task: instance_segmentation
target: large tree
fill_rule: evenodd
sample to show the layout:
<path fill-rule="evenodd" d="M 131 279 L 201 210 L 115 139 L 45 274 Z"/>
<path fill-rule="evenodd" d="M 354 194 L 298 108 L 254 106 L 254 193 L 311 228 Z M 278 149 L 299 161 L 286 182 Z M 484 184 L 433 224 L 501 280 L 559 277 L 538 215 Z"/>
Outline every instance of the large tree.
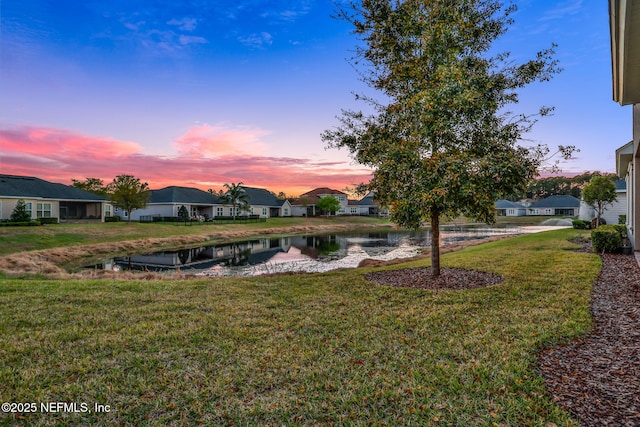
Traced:
<path fill-rule="evenodd" d="M 243 183 L 241 182 L 236 184 L 234 183 L 229 184 L 225 183 L 224 187 L 227 191 L 220 197 L 220 201 L 225 204 L 229 204 L 232 205 L 232 213 L 233 221 L 235 221 L 237 214 L 237 210 L 248 210 L 250 206 L 250 198 L 246 190 L 242 187 Z"/>
<path fill-rule="evenodd" d="M 533 82 L 549 80 L 558 70 L 552 47 L 539 52 L 534 59 L 520 64 L 510 59 L 508 53 L 492 54 L 492 43 L 507 31 L 515 6 L 506 8 L 497 0 L 364 0 L 339 9 L 336 16 L 351 23 L 362 42 L 356 49 L 355 64 L 364 82 L 380 94 L 381 102 L 370 96 L 355 96 L 367 103 L 369 112 L 343 110 L 339 127 L 324 132 L 322 137 L 329 147 L 347 147 L 358 162 L 373 168 L 373 177 L 365 189 L 375 191 L 378 202 L 391 208 L 391 217 L 398 225 L 416 229 L 429 222 L 432 230 L 432 273 L 440 275 L 439 226 L 441 217 L 461 215 L 489 223 L 495 220 L 494 202 L 503 195 L 524 191 L 549 150 L 542 146 L 524 148 L 516 144 L 539 117 L 548 114 L 552 109 L 544 107 L 530 115 L 512 113 L 506 107 L 518 102 L 517 90 Z"/>
<path fill-rule="evenodd" d="M 108 196 L 111 202 L 114 206 L 122 209 L 127 212 L 128 222 L 131 223 L 131 213 L 136 209 L 140 209 L 145 207 L 149 201 L 151 194 L 147 183 L 143 183 L 140 179 L 130 175 L 119 175 L 107 186 Z"/>

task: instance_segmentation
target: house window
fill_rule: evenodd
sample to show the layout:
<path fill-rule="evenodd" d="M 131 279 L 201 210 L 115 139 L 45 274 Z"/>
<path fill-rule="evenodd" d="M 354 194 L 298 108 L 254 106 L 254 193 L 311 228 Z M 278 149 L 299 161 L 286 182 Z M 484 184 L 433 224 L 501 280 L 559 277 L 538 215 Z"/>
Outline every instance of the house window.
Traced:
<path fill-rule="evenodd" d="M 289 210 L 288 208 L 284 208 L 284 216 L 289 216 Z"/>
<path fill-rule="evenodd" d="M 29 216 L 32 217 L 32 202 L 25 202 L 25 209 Z"/>
<path fill-rule="evenodd" d="M 545 215 L 552 215 L 553 213 L 553 209 L 549 208 L 548 207 L 545 211 Z"/>
<path fill-rule="evenodd" d="M 110 216 L 108 217 L 112 216 L 111 209 L 112 206 L 110 205 L 105 205 L 105 216 Z"/>
<path fill-rule="evenodd" d="M 217 207 L 216 210 L 216 215 L 219 216 L 223 216 L 224 214 L 224 208 L 222 207 Z"/>
<path fill-rule="evenodd" d="M 351 212 L 352 215 L 357 214 L 357 209 L 356 207 L 352 207 L 350 208 Z"/>
<path fill-rule="evenodd" d="M 513 209 L 509 209 L 508 212 L 509 215 L 515 215 L 515 210 Z"/>
<path fill-rule="evenodd" d="M 267 209 L 268 208 L 264 207 L 262 209 L 262 214 L 263 216 L 267 216 Z"/>
<path fill-rule="evenodd" d="M 51 203 L 38 203 L 36 204 L 37 208 L 37 218 L 50 218 L 51 216 Z"/>

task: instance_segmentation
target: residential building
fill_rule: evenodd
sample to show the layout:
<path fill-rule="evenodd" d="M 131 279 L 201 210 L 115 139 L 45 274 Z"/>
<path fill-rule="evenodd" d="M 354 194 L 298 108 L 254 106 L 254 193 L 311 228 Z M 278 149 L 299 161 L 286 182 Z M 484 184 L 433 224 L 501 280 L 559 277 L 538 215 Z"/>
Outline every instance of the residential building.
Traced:
<path fill-rule="evenodd" d="M 358 202 L 360 209 L 360 215 L 370 215 L 389 216 L 389 209 L 382 207 L 374 200 L 375 194 L 374 192 L 370 192 L 363 198 Z"/>
<path fill-rule="evenodd" d="M 509 201 L 502 199 L 504 200 L 499 200 L 495 203 L 497 216 L 523 216 L 527 215 L 527 211 L 525 206 L 519 203 Z"/>
<path fill-rule="evenodd" d="M 319 215 L 320 211 L 316 207 L 317 202 L 323 197 L 331 196 L 336 198 L 340 203 L 340 208 L 336 215 L 346 215 L 351 214 L 347 194 L 341 191 L 332 189 L 325 187 L 321 187 L 310 191 L 301 195 L 299 199 L 292 204 L 294 216 L 312 216 Z"/>
<path fill-rule="evenodd" d="M 580 208 L 580 200 L 570 195 L 553 195 L 539 200 L 532 204 L 527 209 L 527 215 L 541 215 L 545 216 L 549 215 L 554 216 L 578 216 Z"/>
<path fill-rule="evenodd" d="M 9 219 L 18 201 L 23 200 L 33 219 L 44 218 L 58 218 L 60 222 L 75 221 L 96 221 L 103 222 L 105 216 L 111 216 L 113 211 L 112 206 L 107 198 L 81 190 L 72 186 L 49 182 L 38 178 L 25 176 L 7 175 L 0 174 L 0 221 Z"/>
<path fill-rule="evenodd" d="M 627 217 L 627 229 L 632 244 L 635 249 L 640 248 L 640 234 L 636 230 L 640 222 L 640 169 L 637 164 L 640 142 L 640 2 L 633 0 L 609 0 L 610 39 L 611 43 L 613 100 L 622 105 L 632 105 L 633 140 L 616 151 L 617 157 L 616 161 L 618 175 L 626 180 L 628 210 Z"/>
<path fill-rule="evenodd" d="M 280 217 L 285 217 L 292 216 L 292 204 L 287 200 L 280 200 L 271 192 L 266 189 L 242 186 L 249 197 L 250 210 L 247 212 L 240 212 L 239 215 L 256 215 L 261 218 Z"/>
<path fill-rule="evenodd" d="M 218 196 L 208 192 L 194 188 L 177 186 L 170 186 L 157 190 L 151 190 L 150 200 L 145 208 L 134 210 L 131 214 L 131 220 L 151 219 L 153 217 L 179 217 L 178 212 L 181 207 L 185 206 L 192 220 L 206 221 L 214 217 L 216 213 L 215 208 L 218 204 Z M 127 213 L 120 209 L 116 209 L 115 214 L 123 219 L 127 219 Z"/>

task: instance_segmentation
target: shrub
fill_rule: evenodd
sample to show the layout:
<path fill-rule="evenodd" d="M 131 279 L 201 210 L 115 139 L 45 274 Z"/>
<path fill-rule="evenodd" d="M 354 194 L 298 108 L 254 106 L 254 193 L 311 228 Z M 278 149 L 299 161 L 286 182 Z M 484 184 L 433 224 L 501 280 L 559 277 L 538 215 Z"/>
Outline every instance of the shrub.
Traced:
<path fill-rule="evenodd" d="M 598 227 L 597 220 L 599 219 L 596 217 L 597 218 L 592 218 L 591 223 L 591 228 L 594 229 Z M 605 219 L 601 217 L 599 223 L 600 226 L 605 225 L 606 225 L 606 223 Z"/>
<path fill-rule="evenodd" d="M 104 221 L 107 222 L 118 222 L 120 221 L 120 217 L 118 216 L 105 216 Z"/>
<path fill-rule="evenodd" d="M 591 223 L 590 221 L 580 220 L 573 220 L 572 222 L 574 230 L 575 229 L 590 229 L 591 227 Z"/>
<path fill-rule="evenodd" d="M 605 252 L 610 253 L 614 253 L 619 251 L 622 245 L 622 236 L 619 228 L 615 225 L 603 225 L 594 230 L 592 230 L 591 235 L 592 244 L 594 251 L 600 253 Z"/>
<path fill-rule="evenodd" d="M 12 222 L 21 223 L 26 223 L 31 221 L 31 214 L 27 210 L 25 200 L 19 199 L 14 209 L 11 214 L 10 218 Z"/>
<path fill-rule="evenodd" d="M 58 224 L 59 221 L 57 217 L 49 217 L 45 218 L 39 218 L 39 220 L 42 225 L 49 224 Z"/>
<path fill-rule="evenodd" d="M 618 223 L 621 224 L 626 224 L 626 214 L 621 214 L 623 215 L 619 215 L 618 219 Z"/>

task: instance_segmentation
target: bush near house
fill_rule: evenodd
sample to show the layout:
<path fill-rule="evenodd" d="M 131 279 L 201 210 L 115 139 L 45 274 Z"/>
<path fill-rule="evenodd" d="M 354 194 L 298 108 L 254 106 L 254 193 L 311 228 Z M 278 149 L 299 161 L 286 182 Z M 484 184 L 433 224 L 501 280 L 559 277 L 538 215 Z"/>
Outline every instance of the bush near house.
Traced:
<path fill-rule="evenodd" d="M 59 219 L 56 217 L 48 217 L 46 218 L 40 218 L 38 219 L 42 225 L 49 224 L 57 224 L 59 223 Z"/>
<path fill-rule="evenodd" d="M 591 223 L 590 221 L 580 220 L 573 220 L 572 222 L 574 230 L 575 229 L 591 229 Z"/>
<path fill-rule="evenodd" d="M 626 227 L 619 224 L 613 225 L 603 225 L 599 227 L 591 232 L 592 245 L 595 252 L 603 252 L 612 253 L 619 252 L 622 245 L 623 237 L 626 237 Z"/>

